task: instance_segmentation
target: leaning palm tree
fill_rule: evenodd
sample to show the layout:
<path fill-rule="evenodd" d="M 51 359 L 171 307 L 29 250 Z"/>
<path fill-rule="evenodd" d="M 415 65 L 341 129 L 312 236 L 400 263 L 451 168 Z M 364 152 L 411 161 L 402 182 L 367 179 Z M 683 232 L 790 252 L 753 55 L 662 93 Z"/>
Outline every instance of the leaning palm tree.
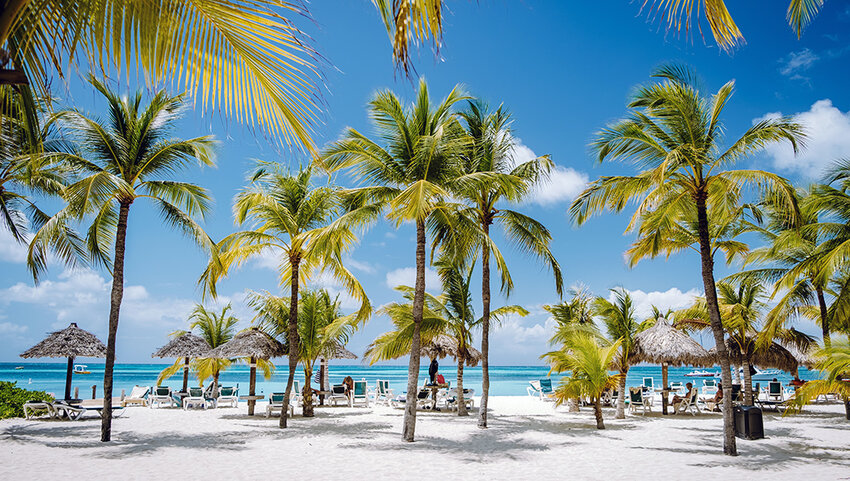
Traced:
<path fill-rule="evenodd" d="M 611 375 L 609 370 L 613 368 L 620 348 L 620 339 L 610 344 L 600 342 L 597 337 L 584 334 L 578 334 L 563 345 L 562 349 L 550 352 L 544 355 L 550 365 L 550 373 L 570 372 L 570 376 L 563 379 L 555 390 L 554 395 L 557 406 L 574 398 L 589 397 L 594 408 L 597 429 L 605 429 L 602 415 L 601 398 L 605 390 L 615 387 L 621 382 L 622 374 Z"/>
<path fill-rule="evenodd" d="M 332 298 L 325 289 L 315 291 L 301 291 L 298 313 L 299 351 L 298 358 L 304 371 L 305 383 L 302 389 L 302 416 L 313 417 L 314 413 L 312 398 L 313 391 L 311 384 L 315 363 L 320 358 L 330 358 L 343 348 L 359 325 L 357 317 L 353 315 L 341 315 L 339 298 Z M 249 299 L 249 304 L 257 310 L 254 322 L 260 329 L 281 340 L 288 347 L 288 335 L 289 299 L 272 295 L 268 293 L 253 293 Z"/>
<path fill-rule="evenodd" d="M 146 199 L 154 203 L 166 223 L 181 230 L 202 247 L 211 248 L 213 243 L 193 217 L 204 217 L 210 208 L 211 200 L 205 189 L 190 183 L 171 180 L 172 175 L 192 164 L 213 165 L 213 139 L 208 136 L 186 139 L 169 137 L 183 105 L 183 97 L 170 97 L 163 90 L 156 93 L 144 107 L 141 92 L 129 97 L 120 97 L 96 79 L 90 78 L 92 85 L 108 101 L 109 123 L 101 123 L 78 110 L 67 110 L 57 113 L 57 119 L 73 139 L 72 150 L 47 154 L 54 161 L 66 163 L 79 171 L 83 178 L 66 187 L 64 196 L 67 206 L 45 223 L 35 235 L 30 246 L 28 263 L 35 272 L 39 266 L 38 252 L 44 252 L 45 246 L 54 245 L 64 237 L 63 225 L 70 219 L 92 219 L 86 235 L 90 260 L 101 264 L 111 271 L 113 279 L 110 302 L 107 351 L 104 378 L 104 403 L 101 441 L 109 441 L 111 437 L 113 371 L 118 322 L 124 287 L 124 265 L 130 208 L 137 200 Z M 110 257 L 109 250 L 114 248 L 114 255 Z"/>
<path fill-rule="evenodd" d="M 822 379 L 808 381 L 796 391 L 795 396 L 788 401 L 789 409 L 786 413 L 798 413 L 808 404 L 821 395 L 836 393 L 844 400 L 846 420 L 850 420 L 850 384 L 845 380 L 850 373 L 850 344 L 846 340 L 842 342 L 835 342 L 832 346 L 821 349 L 816 353 L 817 360 L 816 369 L 822 374 Z"/>
<path fill-rule="evenodd" d="M 31 83 L 43 97 L 48 95 L 49 72 L 56 71 L 62 78 L 81 57 L 93 69 L 98 68 L 104 75 L 113 70 L 121 73 L 139 69 L 151 83 L 171 82 L 185 89 L 203 110 L 219 110 L 251 125 L 259 125 L 278 139 L 314 150 L 309 130 L 316 121 L 319 74 L 317 69 L 318 57 L 306 35 L 289 19 L 310 16 L 301 3 L 282 0 L 209 0 L 200 2 L 181 0 L 8 0 L 0 14 L 0 42 L 15 68 L 0 83 Z"/>
<path fill-rule="evenodd" d="M 614 361 L 614 365 L 620 374 L 619 379 L 618 392 L 622 394 L 618 396 L 616 418 L 621 419 L 625 418 L 625 397 L 626 387 L 625 382 L 629 367 L 629 358 L 632 354 L 634 349 L 634 337 L 641 329 L 641 324 L 636 320 L 633 302 L 629 292 L 623 288 L 611 289 L 614 301 L 601 297 L 596 298 L 593 304 L 593 312 L 602 322 L 610 339 L 620 339 L 619 351 Z"/>
<path fill-rule="evenodd" d="M 714 250 L 708 214 L 710 210 L 726 215 L 738 211 L 746 187 L 757 187 L 764 196 L 784 205 L 789 217 L 794 219 L 798 211 L 792 186 L 782 177 L 765 171 L 728 169 L 737 161 L 774 143 L 787 140 L 795 150 L 804 137 L 801 126 L 786 118 L 769 119 L 757 122 L 727 148 L 721 146 L 724 130 L 721 116 L 734 90 L 734 81 L 730 81 L 709 98 L 698 88 L 694 73 L 684 67 L 669 65 L 657 70 L 654 75 L 662 81 L 638 89 L 629 105 L 632 115 L 600 131 L 592 144 L 600 162 L 609 159 L 632 162 L 644 169 L 636 176 L 606 176 L 595 181 L 571 204 L 572 217 L 580 224 L 603 210 L 621 211 L 632 201 L 637 201 L 637 209 L 628 226 L 628 231 L 637 230 L 639 239 L 670 236 L 671 225 L 697 220 L 695 228 L 702 265 L 702 276 L 712 329 L 718 351 L 724 389 L 731 393 L 731 380 L 714 280 Z M 728 396 L 724 398 L 724 454 L 736 455 L 731 400 Z M 653 257 L 663 252 L 663 244 L 651 244 L 639 257 Z"/>
<path fill-rule="evenodd" d="M 458 85 L 438 104 L 432 104 L 427 86 L 424 79 L 420 81 L 415 103 L 407 109 L 395 94 L 386 90 L 377 93 L 368 106 L 376 128 L 378 141 L 373 140 L 354 129 L 348 128 L 341 139 L 332 143 L 325 149 L 319 162 L 329 173 L 350 168 L 356 178 L 374 185 L 350 190 L 352 197 L 388 205 L 389 211 L 387 217 L 398 225 L 404 222 L 413 222 L 416 228 L 415 261 L 415 293 L 413 301 L 413 331 L 408 374 L 408 385 L 402 439 L 408 442 L 414 442 L 416 413 L 415 400 L 419 374 L 421 337 L 420 328 L 425 302 L 426 226 L 438 217 L 449 218 L 450 207 L 446 202 L 451 194 L 451 183 L 456 182 L 460 172 L 460 155 L 468 140 L 452 108 L 458 102 L 467 98 Z"/>
<path fill-rule="evenodd" d="M 468 205 L 458 211 L 455 222 L 447 222 L 439 231 L 435 241 L 452 244 L 452 248 L 474 259 L 480 255 L 482 271 L 482 392 L 478 426 L 486 429 L 489 394 L 489 343 L 491 288 L 490 283 L 491 254 L 501 277 L 501 290 L 506 295 L 510 294 L 513 284 L 507 264 L 490 234 L 492 227 L 500 228 L 505 238 L 523 252 L 538 258 L 553 272 L 557 295 L 562 295 L 563 285 L 560 266 L 550 250 L 551 234 L 542 223 L 524 214 L 501 205 L 505 202 L 521 202 L 529 197 L 535 184 L 546 179 L 553 164 L 548 156 L 543 156 L 518 164 L 513 157 L 515 142 L 510 129 L 510 114 L 501 107 L 490 113 L 482 102 L 470 101 L 467 109 L 460 113 L 470 140 L 463 154 L 463 175 L 452 185 L 453 193 Z M 463 229 L 458 226 L 467 224 L 478 225 L 474 228 Z"/>
<path fill-rule="evenodd" d="M 290 174 L 279 164 L 261 163 L 251 177 L 251 184 L 236 196 L 234 207 L 235 222 L 239 225 L 249 224 L 249 229 L 231 234 L 217 243 L 209 263 L 200 280 L 206 292 L 216 297 L 217 283 L 245 261 L 269 251 L 280 259 L 279 272 L 281 287 L 290 286 L 288 329 L 289 374 L 285 393 L 283 413 L 287 411 L 299 357 L 298 308 L 299 285 L 317 273 L 326 272 L 342 283 L 346 290 L 361 303 L 357 316 L 358 321 L 364 321 L 371 314 L 371 306 L 363 288 L 354 276 L 344 267 L 342 258 L 351 248 L 356 240 L 353 229 L 374 218 L 375 211 L 364 207 L 346 212 L 346 206 L 338 188 L 332 185 L 314 186 L 312 167 L 302 168 L 295 174 Z M 280 427 L 286 428 L 287 416 L 281 416 Z"/>

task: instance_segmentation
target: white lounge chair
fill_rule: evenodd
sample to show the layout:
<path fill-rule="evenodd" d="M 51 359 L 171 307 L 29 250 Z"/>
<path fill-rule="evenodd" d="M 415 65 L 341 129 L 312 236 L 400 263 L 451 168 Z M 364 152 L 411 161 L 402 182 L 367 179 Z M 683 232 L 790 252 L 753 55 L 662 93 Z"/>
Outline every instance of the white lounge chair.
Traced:
<path fill-rule="evenodd" d="M 366 407 L 369 407 L 368 386 L 366 379 L 358 381 L 354 381 L 354 389 L 351 398 L 350 404 L 352 407 L 358 403 L 362 404 Z"/>
<path fill-rule="evenodd" d="M 266 417 L 270 417 L 272 414 L 281 412 L 283 407 L 283 402 L 285 398 L 285 392 L 280 392 L 278 393 L 272 393 L 269 397 L 269 402 L 266 408 Z M 291 401 L 288 407 L 289 417 L 294 417 L 294 406 Z"/>
<path fill-rule="evenodd" d="M 27 420 L 36 418 L 45 415 L 49 418 L 52 419 L 56 417 L 57 413 L 52 403 L 45 401 L 30 401 L 23 404 L 24 415 Z"/>
<path fill-rule="evenodd" d="M 536 397 L 545 401 L 555 401 L 553 396 L 554 392 L 552 388 L 551 379 L 541 379 L 539 380 L 529 381 L 530 386 L 526 388 L 529 396 Z"/>
<path fill-rule="evenodd" d="M 651 399 L 643 395 L 643 387 L 629 387 L 629 408 L 632 413 L 636 412 L 638 408 L 642 409 L 644 414 L 651 411 Z"/>
<path fill-rule="evenodd" d="M 785 399 L 785 393 L 780 382 L 776 381 L 770 381 L 768 384 L 767 400 L 775 402 L 783 402 Z"/>
<path fill-rule="evenodd" d="M 375 404 L 385 404 L 388 406 L 394 407 L 395 403 L 393 390 L 389 388 L 389 380 L 376 380 L 376 387 L 374 393 L 374 400 Z"/>
<path fill-rule="evenodd" d="M 173 397 L 171 388 L 167 386 L 156 386 L 149 396 L 148 400 L 150 408 L 157 407 L 162 407 L 162 405 L 173 406 L 176 404 Z"/>
<path fill-rule="evenodd" d="M 689 411 L 690 411 L 693 416 L 700 412 L 697 400 L 698 392 L 697 388 L 691 388 L 690 392 L 679 402 L 673 404 L 673 414 L 683 413 Z"/>
<path fill-rule="evenodd" d="M 457 410 L 459 407 L 458 402 L 457 391 L 457 387 L 452 389 L 448 390 L 447 394 L 446 405 L 448 409 L 453 410 Z M 474 405 L 474 389 L 468 389 L 464 388 L 463 391 L 464 404 L 466 405 L 467 409 L 471 409 Z"/>
<path fill-rule="evenodd" d="M 331 393 L 328 402 L 334 406 L 336 406 L 338 402 L 343 402 L 346 404 L 351 405 L 351 400 L 346 390 L 346 386 L 342 384 L 332 386 Z"/>
<path fill-rule="evenodd" d="M 216 407 L 221 407 L 226 404 L 230 407 L 238 407 L 238 388 L 229 386 L 227 387 L 221 387 L 219 390 L 219 395 L 216 401 Z"/>
<path fill-rule="evenodd" d="M 417 394 L 416 401 L 416 405 L 417 409 L 430 409 L 434 404 L 433 400 L 431 396 L 431 390 L 424 388 L 420 388 Z"/>
<path fill-rule="evenodd" d="M 191 407 L 200 407 L 206 410 L 207 408 L 207 401 L 204 395 L 203 389 L 199 387 L 194 387 L 189 389 L 189 394 L 182 399 L 182 406 L 184 410 L 188 410 Z"/>
<path fill-rule="evenodd" d="M 126 397 L 121 401 L 121 405 L 125 407 L 129 405 L 135 405 L 148 406 L 148 395 L 150 391 L 150 386 L 143 386 L 135 385 L 131 391 L 130 395 Z"/>

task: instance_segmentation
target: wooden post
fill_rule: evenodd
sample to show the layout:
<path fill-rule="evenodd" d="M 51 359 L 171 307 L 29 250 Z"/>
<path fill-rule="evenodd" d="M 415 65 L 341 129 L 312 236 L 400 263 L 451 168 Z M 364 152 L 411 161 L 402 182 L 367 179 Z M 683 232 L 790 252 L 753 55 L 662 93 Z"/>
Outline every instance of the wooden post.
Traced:
<path fill-rule="evenodd" d="M 250 370 L 249 393 L 250 397 L 248 401 L 248 414 L 252 416 L 254 415 L 254 411 L 256 400 L 252 398 L 255 396 L 256 376 L 256 358 L 251 356 L 250 361 Z M 282 415 L 286 416 L 286 413 L 282 413 Z"/>
<path fill-rule="evenodd" d="M 122 403 L 125 399 L 126 396 L 125 389 L 122 389 L 120 399 Z"/>
<path fill-rule="evenodd" d="M 91 399 L 96 399 L 96 385 L 92 385 L 92 395 Z"/>
<path fill-rule="evenodd" d="M 668 367 L 667 363 L 662 363 L 662 412 L 664 416 L 668 414 L 667 408 L 668 402 L 667 396 L 668 392 Z"/>
<path fill-rule="evenodd" d="M 72 381 L 72 377 L 74 357 L 68 357 L 67 365 L 66 380 L 65 386 L 64 399 L 70 399 L 70 394 Z"/>
<path fill-rule="evenodd" d="M 189 357 L 185 357 L 183 378 L 182 392 L 188 392 L 188 385 L 189 363 Z"/>
<path fill-rule="evenodd" d="M 79 388 L 78 386 L 74 388 L 74 399 L 79 399 Z"/>

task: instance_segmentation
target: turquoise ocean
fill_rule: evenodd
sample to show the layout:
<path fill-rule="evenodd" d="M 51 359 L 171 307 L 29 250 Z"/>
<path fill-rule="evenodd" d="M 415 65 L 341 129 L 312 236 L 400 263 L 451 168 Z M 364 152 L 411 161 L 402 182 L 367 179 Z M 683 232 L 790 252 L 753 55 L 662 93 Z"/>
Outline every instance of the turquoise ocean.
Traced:
<path fill-rule="evenodd" d="M 19 387 L 50 392 L 61 396 L 64 390 L 66 363 L 0 363 L 0 381 L 15 381 Z M 548 368 L 544 366 L 490 366 L 490 394 L 498 396 L 512 396 L 525 395 L 530 380 L 548 377 Z M 407 390 L 407 366 L 373 366 L 332 364 L 329 369 L 330 383 L 338 383 L 347 375 L 357 380 L 366 379 L 372 387 L 377 379 L 389 380 L 390 386 L 397 394 Z M 114 372 L 114 395 L 119 396 L 123 388 L 128 394 L 134 385 L 151 386 L 155 384 L 159 372 L 170 364 L 116 364 Z M 90 399 L 93 385 L 97 385 L 97 396 L 102 397 L 104 363 L 87 364 L 90 374 L 74 374 L 73 387 L 79 387 L 80 397 Z M 220 376 L 220 385 L 239 385 L 240 394 L 248 394 L 249 370 L 248 365 L 234 365 Z M 258 372 L 257 393 L 266 394 L 284 390 L 289 366 L 281 365 L 270 379 L 266 381 Z M 655 386 L 661 384 L 661 366 L 639 365 L 631 368 L 627 377 L 627 386 L 641 385 L 644 377 L 653 377 Z M 696 386 L 702 386 L 702 378 L 685 377 L 695 369 L 688 367 L 669 367 L 668 372 L 668 382 L 694 382 Z M 475 389 L 476 394 L 481 394 L 481 367 L 464 368 L 464 387 Z M 452 385 L 456 385 L 456 366 L 445 365 L 439 370 Z M 788 372 L 763 378 L 755 378 L 754 382 L 764 383 L 774 377 L 785 384 L 793 378 Z M 182 388 L 182 371 L 163 383 L 176 389 Z M 801 367 L 799 375 L 802 380 L 817 379 L 817 373 Z M 427 378 L 427 361 L 420 372 L 420 386 Z M 303 372 L 300 368 L 295 375 L 303 384 Z M 189 386 L 198 385 L 198 381 L 190 376 Z M 719 373 L 719 366 L 707 371 Z M 561 376 L 552 375 L 553 381 L 557 381 Z"/>

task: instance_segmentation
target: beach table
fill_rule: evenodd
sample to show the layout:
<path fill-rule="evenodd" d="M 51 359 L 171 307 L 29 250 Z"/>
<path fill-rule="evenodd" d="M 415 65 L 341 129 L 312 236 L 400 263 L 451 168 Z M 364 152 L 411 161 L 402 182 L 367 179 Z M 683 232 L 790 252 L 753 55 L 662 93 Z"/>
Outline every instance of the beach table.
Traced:
<path fill-rule="evenodd" d="M 248 402 L 248 414 L 252 416 L 254 415 L 254 408 L 257 400 L 261 400 L 266 397 L 263 395 L 246 395 L 244 396 L 239 396 L 239 400 L 243 400 Z"/>
<path fill-rule="evenodd" d="M 313 392 L 314 395 L 318 396 L 319 402 L 319 406 L 324 406 L 324 403 L 325 397 L 330 395 L 332 391 L 326 390 L 320 390 L 314 389 Z"/>
<path fill-rule="evenodd" d="M 437 394 L 440 389 L 444 388 L 448 388 L 449 385 L 446 383 L 442 384 L 427 384 L 423 387 L 426 389 L 430 389 L 432 396 L 432 410 L 437 410 Z"/>

